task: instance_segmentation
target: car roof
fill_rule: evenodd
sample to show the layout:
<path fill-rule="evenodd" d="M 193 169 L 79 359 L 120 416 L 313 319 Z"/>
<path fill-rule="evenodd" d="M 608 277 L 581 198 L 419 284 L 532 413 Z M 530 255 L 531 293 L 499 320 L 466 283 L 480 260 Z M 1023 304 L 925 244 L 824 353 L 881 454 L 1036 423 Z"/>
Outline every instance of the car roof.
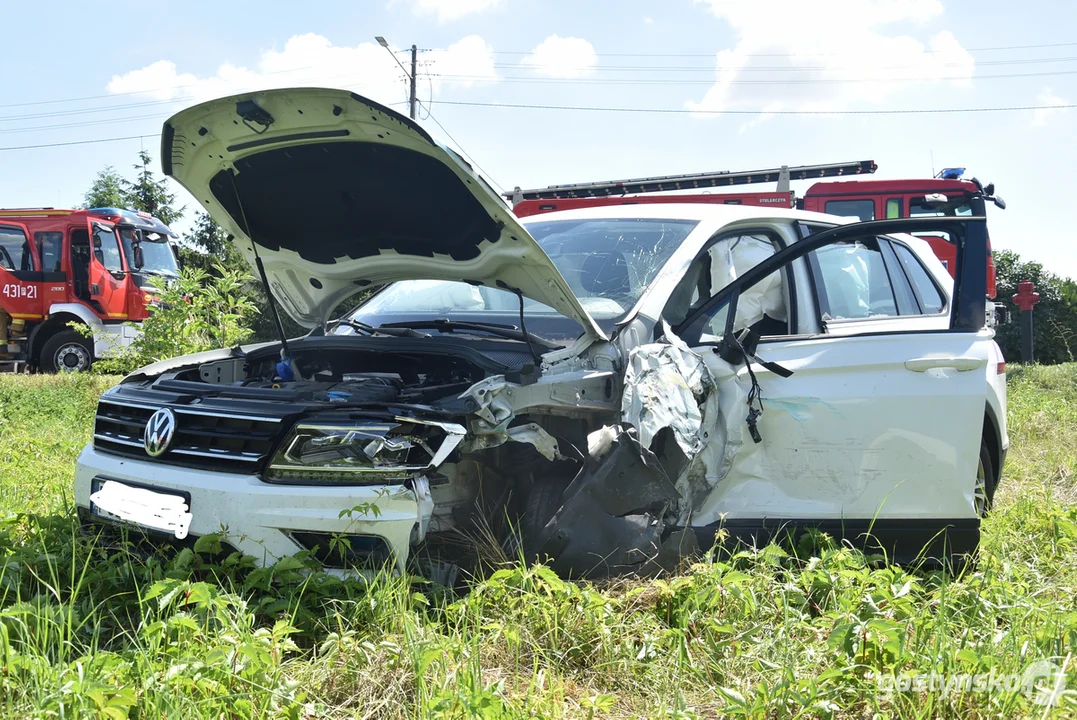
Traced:
<path fill-rule="evenodd" d="M 842 224 L 857 221 L 852 218 L 809 211 L 759 206 L 729 205 L 702 203 L 649 203 L 639 204 L 608 205 L 543 213 L 522 218 L 521 222 L 525 225 L 536 222 L 578 219 L 675 219 L 707 221 L 725 224 L 747 220 L 799 220 Z"/>

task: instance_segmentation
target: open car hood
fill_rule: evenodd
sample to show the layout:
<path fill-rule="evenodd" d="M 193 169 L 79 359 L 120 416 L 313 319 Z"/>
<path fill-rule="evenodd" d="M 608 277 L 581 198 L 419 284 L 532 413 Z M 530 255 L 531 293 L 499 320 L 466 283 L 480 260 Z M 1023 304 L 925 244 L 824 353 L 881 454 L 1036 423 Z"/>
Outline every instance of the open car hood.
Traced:
<path fill-rule="evenodd" d="M 176 114 L 163 125 L 162 150 L 164 172 L 189 190 L 228 233 L 249 262 L 254 265 L 254 241 L 274 295 L 288 314 L 305 327 L 320 326 L 339 303 L 360 288 L 409 279 L 458 280 L 521 292 L 579 322 L 589 337 L 605 338 L 552 262 L 500 198 L 455 152 L 433 140 L 417 123 L 379 104 L 344 90 L 297 88 L 247 93 L 203 103 Z"/>

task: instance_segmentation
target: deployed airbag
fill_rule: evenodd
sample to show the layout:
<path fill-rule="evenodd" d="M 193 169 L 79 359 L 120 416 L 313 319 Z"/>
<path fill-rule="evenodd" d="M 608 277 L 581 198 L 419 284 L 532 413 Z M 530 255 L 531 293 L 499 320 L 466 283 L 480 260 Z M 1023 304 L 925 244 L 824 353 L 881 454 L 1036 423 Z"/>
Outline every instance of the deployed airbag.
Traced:
<path fill-rule="evenodd" d="M 776 249 L 769 239 L 753 236 L 740 236 L 717 242 L 709 251 L 711 258 L 711 288 L 713 294 L 725 287 L 761 262 L 772 256 Z M 734 323 L 735 333 L 762 320 L 765 315 L 775 320 L 786 321 L 787 315 L 780 272 L 775 272 L 749 288 L 745 288 L 739 295 L 736 317 Z"/>

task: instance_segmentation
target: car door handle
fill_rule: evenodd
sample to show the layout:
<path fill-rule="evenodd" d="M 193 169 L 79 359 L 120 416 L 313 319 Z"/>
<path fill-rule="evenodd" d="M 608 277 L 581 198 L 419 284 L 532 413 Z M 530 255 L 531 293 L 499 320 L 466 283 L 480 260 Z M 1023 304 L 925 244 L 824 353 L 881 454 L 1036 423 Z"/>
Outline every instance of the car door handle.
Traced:
<path fill-rule="evenodd" d="M 905 364 L 907 369 L 915 372 L 924 372 L 931 369 L 953 368 L 959 371 L 969 371 L 978 369 L 986 365 L 986 359 L 974 357 L 954 357 L 926 357 L 907 360 Z"/>

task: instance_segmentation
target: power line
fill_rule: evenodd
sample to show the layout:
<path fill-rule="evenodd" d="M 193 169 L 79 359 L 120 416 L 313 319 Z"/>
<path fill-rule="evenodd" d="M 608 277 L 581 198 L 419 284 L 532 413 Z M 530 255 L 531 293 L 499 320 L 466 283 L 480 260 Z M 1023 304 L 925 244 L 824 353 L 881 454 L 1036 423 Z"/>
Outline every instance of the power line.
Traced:
<path fill-rule="evenodd" d="M 170 85 L 138 90 L 62 99 L 57 99 L 7 104 L 0 105 L 0 109 L 18 107 L 23 107 L 70 102 L 78 102 L 89 100 L 144 94 L 165 90 L 176 90 L 194 87 L 198 84 L 197 82 L 180 85 Z M 314 69 L 318 66 L 302 66 L 304 67 L 291 68 L 261 73 L 265 75 L 274 75 L 283 74 L 305 70 Z"/>
<path fill-rule="evenodd" d="M 88 114 L 128 108 L 175 104 L 194 98 L 189 95 L 181 95 L 174 98 L 104 106 L 82 109 L 74 109 L 0 117 L 0 122 L 54 116 Z M 197 83 L 171 85 L 126 92 L 0 105 L 0 109 L 80 102 L 97 99 L 111 99 L 162 91 L 171 91 L 194 87 Z M 667 73 L 674 72 L 715 72 L 717 68 L 711 65 L 669 66 L 643 65 L 598 65 L 594 69 L 600 72 L 615 72 Z M 808 66 L 788 67 L 774 66 L 736 68 L 738 72 L 844 72 L 860 69 L 852 67 Z M 981 61 L 976 62 L 977 67 L 1000 65 L 1016 65 L 1071 62 L 1077 61 L 1077 56 Z M 715 54 L 673 54 L 612 53 L 597 55 L 601 57 L 702 57 L 713 58 Z M 1000 75 L 979 75 L 975 79 L 990 79 L 1010 77 L 1036 77 L 1074 74 L 1073 70 L 1053 72 Z M 548 69 L 552 66 L 527 63 L 494 63 L 494 69 L 529 70 Z M 1053 44 L 983 48 L 978 50 L 996 50 L 1077 46 L 1077 42 Z M 805 57 L 835 55 L 831 53 L 808 54 L 775 53 L 750 55 L 744 57 Z M 277 75 L 314 69 L 318 66 L 304 66 L 263 73 L 265 75 Z M 355 78 L 355 73 L 325 78 L 301 78 L 299 82 Z M 812 82 L 873 82 L 873 79 L 850 79 L 837 78 L 828 80 L 812 80 Z M 897 65 L 877 68 L 883 70 L 912 69 L 910 65 Z M 897 80 L 920 81 L 920 78 L 881 78 L 880 82 Z M 777 80 L 757 81 L 742 80 L 737 83 L 761 82 L 780 83 L 790 82 Z M 494 54 L 517 55 L 528 53 L 503 51 Z M 664 81 L 679 84 L 696 84 L 685 80 Z M 943 67 L 961 67 L 960 63 L 948 63 Z M 528 78 L 512 77 L 512 81 L 523 81 Z M 923 78 L 922 80 L 944 80 L 948 78 Z M 392 54 L 394 58 L 407 75 L 407 71 Z M 482 77 L 470 79 L 490 79 Z"/>
<path fill-rule="evenodd" d="M 437 100 L 434 104 L 461 106 L 484 107 L 515 109 L 533 109 L 567 111 L 670 114 L 743 115 L 776 115 L 799 116 L 853 115 L 951 114 L 1043 110 L 1058 110 L 1074 108 L 1077 104 L 975 108 L 903 109 L 872 110 L 797 111 L 739 110 L 695 110 L 679 108 L 639 108 L 519 104 L 515 103 L 493 103 Z"/>
<path fill-rule="evenodd" d="M 717 68 L 712 64 L 707 65 L 594 65 L 591 70 L 607 72 L 715 72 Z M 739 72 L 842 72 L 860 70 L 862 66 L 830 66 L 824 65 L 802 66 L 772 66 L 738 67 L 733 69 Z M 1072 62 L 1077 61 L 1077 56 L 1066 57 L 1017 60 L 987 61 L 975 63 L 976 66 L 999 66 Z M 553 69 L 561 69 L 558 65 L 530 63 L 493 63 L 493 69 L 530 69 L 534 70 Z M 883 70 L 905 70 L 915 68 L 915 65 L 899 65 L 881 66 L 874 69 Z M 942 63 L 939 67 L 954 68 L 965 67 L 965 63 Z"/>
<path fill-rule="evenodd" d="M 694 110 L 679 108 L 640 108 L 546 105 L 435 100 L 428 103 L 452 106 L 485 107 L 493 108 L 626 113 L 661 114 L 746 115 L 807 116 L 844 115 L 893 115 L 948 114 L 1050 110 L 1063 110 L 1077 108 L 1077 104 L 1040 105 L 974 108 L 896 109 L 872 110 L 797 111 L 731 110 Z M 11 151 L 113 142 L 134 139 L 157 138 L 156 134 L 126 136 L 18 146 L 0 147 L 0 151 Z M 471 161 L 495 186 L 502 187 L 471 158 L 445 127 L 431 114 L 431 118 L 461 150 Z M 388 103 L 391 106 L 406 104 L 402 102 Z"/>
<path fill-rule="evenodd" d="M 709 53 L 595 53 L 599 57 L 643 57 L 666 58 L 714 58 L 717 52 Z M 983 52 L 1070 47 L 1077 46 L 1077 42 L 1039 44 L 970 48 L 965 48 L 966 52 Z M 815 57 L 832 56 L 840 53 L 827 52 L 829 53 L 749 53 L 743 57 L 787 57 L 798 56 Z M 493 55 L 532 55 L 534 50 L 527 51 L 493 51 Z M 923 53 L 932 53 L 951 52 L 948 50 L 925 49 Z"/>
<path fill-rule="evenodd" d="M 135 139 L 156 138 L 161 137 L 157 134 L 150 134 L 146 135 L 138 135 L 70 141 L 18 146 L 0 147 L 0 151 L 8 151 L 58 147 L 77 145 L 103 143 Z M 398 105 L 406 104 L 406 102 L 395 102 L 385 104 L 390 107 Z"/>
<path fill-rule="evenodd" d="M 482 175 L 494 185 L 499 192 L 503 193 L 504 189 L 490 174 L 485 171 L 451 134 L 433 114 L 428 106 L 421 101 L 418 101 L 420 106 L 425 106 L 429 119 L 433 120 L 446 135 L 460 150 Z"/>
<path fill-rule="evenodd" d="M 138 135 L 121 137 L 105 138 L 54 143 L 5 147 L 0 147 L 0 151 L 8 151 L 58 147 L 89 144 L 104 143 L 128 140 L 151 138 L 155 138 L 159 136 L 155 134 L 151 135 Z"/>
<path fill-rule="evenodd" d="M 729 80 L 723 82 L 732 85 L 807 85 L 865 83 L 930 82 L 977 80 L 994 80 L 998 79 L 1077 75 L 1077 70 L 1036 73 L 1013 73 L 989 75 L 914 77 L 840 78 L 807 78 L 784 80 Z M 624 85 L 713 85 L 717 82 L 713 79 L 644 79 L 622 78 L 546 78 L 514 75 L 493 77 L 477 75 L 434 75 L 440 79 L 465 81 L 494 80 L 498 82 L 539 84 Z"/>
<path fill-rule="evenodd" d="M 988 75 L 960 76 L 852 78 L 809 78 L 785 80 L 730 80 L 725 83 L 732 85 L 790 85 L 849 84 L 887 82 L 917 82 L 973 80 L 998 80 L 1053 76 L 1077 75 L 1077 70 L 1034 73 L 1011 73 Z M 496 77 L 497 82 L 532 84 L 567 85 L 713 85 L 715 80 L 689 79 L 580 78 L 549 78 L 513 75 Z M 176 104 L 191 98 L 180 97 L 170 100 L 152 101 L 43 113 L 20 115 L 0 116 L 0 123 L 13 121 L 99 113 L 124 109 Z M 0 129 L 0 133 L 32 131 L 84 126 L 158 117 L 154 115 L 144 115 L 46 126 Z M 436 77 L 443 80 L 470 81 L 496 79 L 486 76 L 427 73 L 428 77 Z"/>
<path fill-rule="evenodd" d="M 172 91 L 186 89 L 197 86 L 198 82 L 179 85 L 169 85 L 124 92 L 16 103 L 0 104 L 0 109 L 80 102 L 98 99 L 112 99 L 163 91 Z M 598 65 L 595 70 L 615 72 L 712 72 L 717 69 L 712 65 L 678 66 L 608 66 Z M 850 67 L 806 66 L 795 67 L 764 66 L 760 67 L 738 68 L 738 71 L 763 72 L 789 72 L 840 71 L 858 69 Z M 976 61 L 977 66 L 1035 64 L 1077 61 L 1077 56 Z M 699 54 L 653 53 L 597 53 L 597 57 L 656 58 L 714 58 L 716 53 Z M 1077 46 L 1075 42 L 1037 45 L 1026 45 L 969 49 L 968 52 L 983 51 L 1052 48 Z M 747 54 L 742 57 L 824 57 L 837 55 L 837 53 L 760 53 Z M 113 106 L 117 108 L 145 106 L 180 102 L 192 96 L 186 95 L 168 99 Z M 518 69 L 523 68 L 540 70 L 551 66 L 528 63 L 494 63 L 496 69 Z M 265 75 L 277 75 L 312 70 L 318 67 L 312 65 L 261 73 Z M 62 111 L 56 114 L 77 114 L 83 112 L 108 111 L 107 107 Z M 11 116 L 0 118 L 0 120 L 23 119 L 48 115 L 48 112 L 35 115 Z M 532 53 L 521 51 L 495 51 L 494 55 L 528 55 Z M 880 69 L 905 69 L 913 66 L 906 65 L 884 67 Z M 960 63 L 948 63 L 943 67 L 960 67 Z M 924 49 L 924 53 L 944 52 Z M 355 77 L 354 73 L 335 77 Z"/>
<path fill-rule="evenodd" d="M 150 119 L 163 120 L 168 116 L 153 114 L 147 115 L 129 116 L 88 121 L 39 126 L 11 128 L 0 129 L 0 134 L 9 134 L 27 132 L 45 131 L 49 130 L 91 126 L 116 124 L 140 120 L 146 120 Z"/>

